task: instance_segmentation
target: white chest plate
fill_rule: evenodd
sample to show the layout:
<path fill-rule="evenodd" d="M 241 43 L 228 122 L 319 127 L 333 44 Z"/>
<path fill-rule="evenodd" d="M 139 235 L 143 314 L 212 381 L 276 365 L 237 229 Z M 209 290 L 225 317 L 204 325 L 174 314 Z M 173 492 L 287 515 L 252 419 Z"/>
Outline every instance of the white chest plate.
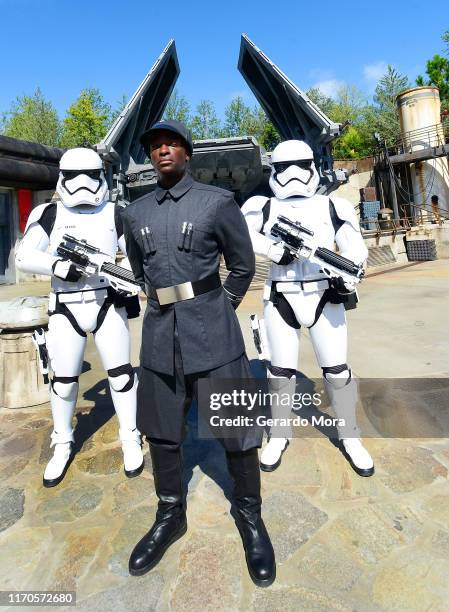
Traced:
<path fill-rule="evenodd" d="M 314 240 L 319 246 L 334 250 L 335 233 L 329 210 L 329 197 L 320 195 L 316 195 L 309 198 L 302 198 L 285 200 L 271 199 L 270 215 L 263 232 L 269 237 L 271 228 L 277 219 L 278 215 L 282 215 L 295 222 L 299 222 L 308 229 L 314 232 Z M 271 280 L 305 280 L 327 278 L 320 270 L 320 266 L 306 261 L 296 261 L 287 266 L 279 266 L 272 263 L 270 276 Z"/>
<path fill-rule="evenodd" d="M 115 207 L 114 203 L 108 201 L 99 207 L 92 207 L 92 211 L 86 212 L 79 212 L 75 209 L 65 207 L 58 202 L 55 223 L 51 233 L 49 250 L 53 255 L 57 255 L 57 249 L 65 233 L 83 240 L 99 249 L 103 253 L 105 253 L 110 261 L 114 263 L 118 246 L 114 215 Z M 79 291 L 104 287 L 108 284 L 106 279 L 95 276 L 83 278 L 77 283 L 68 283 L 53 276 L 52 281 L 53 290 L 58 292 L 71 291 Z"/>

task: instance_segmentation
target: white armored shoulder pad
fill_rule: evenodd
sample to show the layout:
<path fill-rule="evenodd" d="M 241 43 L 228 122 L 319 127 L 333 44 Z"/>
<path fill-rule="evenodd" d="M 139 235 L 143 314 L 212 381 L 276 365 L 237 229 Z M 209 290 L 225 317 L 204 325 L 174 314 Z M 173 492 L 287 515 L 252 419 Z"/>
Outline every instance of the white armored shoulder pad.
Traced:
<path fill-rule="evenodd" d="M 330 199 L 334 205 L 337 215 L 340 220 L 348 223 L 352 226 L 355 231 L 360 231 L 360 226 L 354 206 L 347 200 L 343 198 L 338 197 L 330 196 Z"/>
<path fill-rule="evenodd" d="M 243 205 L 241 209 L 242 213 L 245 215 L 250 213 L 254 213 L 261 212 L 266 203 L 269 198 L 265 196 L 253 196 L 246 201 Z"/>
<path fill-rule="evenodd" d="M 28 230 L 31 225 L 35 223 L 38 223 L 47 207 L 54 204 L 54 202 L 47 203 L 41 204 L 32 209 L 28 218 L 24 234 Z"/>

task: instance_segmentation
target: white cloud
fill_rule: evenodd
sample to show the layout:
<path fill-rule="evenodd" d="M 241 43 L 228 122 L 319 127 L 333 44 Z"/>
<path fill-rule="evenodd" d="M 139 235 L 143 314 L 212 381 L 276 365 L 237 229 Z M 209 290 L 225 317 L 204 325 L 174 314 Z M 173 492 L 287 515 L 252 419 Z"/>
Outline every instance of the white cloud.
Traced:
<path fill-rule="evenodd" d="M 383 61 L 378 62 L 366 65 L 363 68 L 363 75 L 365 80 L 371 87 L 375 87 L 375 86 L 385 73 L 387 70 L 387 63 Z"/>
<path fill-rule="evenodd" d="M 319 81 L 312 85 L 313 88 L 317 88 L 325 95 L 334 99 L 337 97 L 337 93 L 340 88 L 345 86 L 345 82 L 341 80 L 335 79 L 328 79 Z"/>
<path fill-rule="evenodd" d="M 329 80 L 333 78 L 333 74 L 332 71 L 326 69 L 326 70 L 319 68 L 313 68 L 308 71 L 309 78 L 312 80 L 319 81 Z"/>

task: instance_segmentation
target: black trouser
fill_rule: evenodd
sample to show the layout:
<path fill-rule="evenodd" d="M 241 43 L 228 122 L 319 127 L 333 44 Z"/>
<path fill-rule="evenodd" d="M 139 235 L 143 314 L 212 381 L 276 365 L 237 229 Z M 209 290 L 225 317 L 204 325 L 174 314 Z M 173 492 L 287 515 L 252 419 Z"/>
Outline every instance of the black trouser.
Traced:
<path fill-rule="evenodd" d="M 183 441 L 186 433 L 185 422 L 187 414 L 191 404 L 197 393 L 197 386 L 199 378 L 242 379 L 253 378 L 248 360 L 245 352 L 238 358 L 215 369 L 203 372 L 185 375 L 176 327 L 175 324 L 174 345 L 174 375 L 163 374 L 141 366 L 137 394 L 137 427 L 144 435 L 153 440 L 162 440 L 180 445 Z M 235 437 L 219 440 L 228 452 L 244 451 L 261 446 L 263 431 L 260 427 L 248 428 L 244 427 Z"/>

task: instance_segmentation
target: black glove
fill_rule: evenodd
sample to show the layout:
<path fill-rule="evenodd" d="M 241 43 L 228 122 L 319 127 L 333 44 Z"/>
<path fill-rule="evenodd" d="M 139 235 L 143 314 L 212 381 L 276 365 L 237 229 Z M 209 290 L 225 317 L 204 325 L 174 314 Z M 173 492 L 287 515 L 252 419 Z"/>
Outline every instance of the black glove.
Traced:
<path fill-rule="evenodd" d="M 349 295 L 354 293 L 356 289 L 355 285 L 351 283 L 345 283 L 342 277 L 336 277 L 330 279 L 330 286 L 340 295 Z"/>
<path fill-rule="evenodd" d="M 54 262 L 52 266 L 52 272 L 56 277 L 69 282 L 77 282 L 83 275 L 70 260 L 59 259 Z"/>
<path fill-rule="evenodd" d="M 129 319 L 135 318 L 139 317 L 141 309 L 140 304 L 139 295 L 135 295 L 129 297 L 129 296 L 125 298 L 125 306 L 128 320 Z"/>

